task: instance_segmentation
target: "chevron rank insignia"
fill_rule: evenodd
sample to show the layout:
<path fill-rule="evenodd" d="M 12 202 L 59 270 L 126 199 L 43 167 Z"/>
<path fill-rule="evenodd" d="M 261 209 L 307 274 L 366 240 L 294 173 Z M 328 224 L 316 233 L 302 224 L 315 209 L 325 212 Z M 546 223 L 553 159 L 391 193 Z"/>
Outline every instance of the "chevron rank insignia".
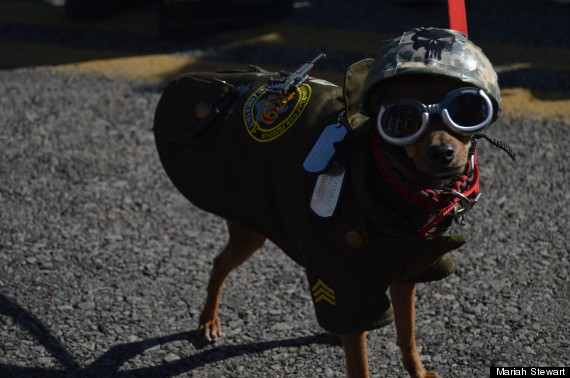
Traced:
<path fill-rule="evenodd" d="M 315 283 L 311 289 L 315 304 L 317 304 L 322 301 L 326 301 L 328 303 L 332 306 L 336 306 L 336 302 L 335 291 L 327 285 L 320 279 Z"/>

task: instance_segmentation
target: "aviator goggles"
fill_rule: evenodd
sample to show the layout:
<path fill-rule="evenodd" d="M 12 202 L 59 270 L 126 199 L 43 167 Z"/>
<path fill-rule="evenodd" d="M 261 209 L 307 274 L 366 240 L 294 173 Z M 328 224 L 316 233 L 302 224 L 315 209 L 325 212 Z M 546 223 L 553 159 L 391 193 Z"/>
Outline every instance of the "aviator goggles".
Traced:
<path fill-rule="evenodd" d="M 430 115 L 439 113 L 444 124 L 452 130 L 462 135 L 472 135 L 482 130 L 493 121 L 493 106 L 490 98 L 483 90 L 472 87 L 463 87 L 451 91 L 441 103 L 426 105 L 414 99 L 400 99 L 381 106 L 377 119 L 377 127 L 382 139 L 391 144 L 401 146 L 413 144 L 419 141 L 429 126 Z"/>

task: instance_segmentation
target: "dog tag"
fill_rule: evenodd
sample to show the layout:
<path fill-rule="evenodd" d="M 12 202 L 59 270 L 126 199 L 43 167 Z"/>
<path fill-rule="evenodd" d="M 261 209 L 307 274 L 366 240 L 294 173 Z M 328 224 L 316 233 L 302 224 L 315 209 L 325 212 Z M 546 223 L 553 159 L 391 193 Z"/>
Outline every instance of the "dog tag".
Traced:
<path fill-rule="evenodd" d="M 332 124 L 325 127 L 306 158 L 303 164 L 303 168 L 310 173 L 321 173 L 327 168 L 335 153 L 335 149 L 333 143 L 341 141 L 345 138 L 348 130 L 344 125 Z"/>
<path fill-rule="evenodd" d="M 325 173 L 319 175 L 317 179 L 310 203 L 311 208 L 319 217 L 329 217 L 333 215 L 337 205 L 345 175 L 345 170 L 342 164 L 335 160 L 330 166 Z"/>

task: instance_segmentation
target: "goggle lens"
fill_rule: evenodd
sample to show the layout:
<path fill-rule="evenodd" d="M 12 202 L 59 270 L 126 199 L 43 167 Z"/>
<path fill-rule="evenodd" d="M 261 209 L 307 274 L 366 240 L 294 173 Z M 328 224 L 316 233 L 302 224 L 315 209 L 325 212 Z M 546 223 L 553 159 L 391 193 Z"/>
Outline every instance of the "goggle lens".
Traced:
<path fill-rule="evenodd" d="M 469 127 L 483 123 L 488 116 L 490 111 L 483 97 L 477 94 L 466 93 L 452 99 L 446 106 L 449 116 L 456 124 Z"/>
<path fill-rule="evenodd" d="M 416 107 L 408 105 L 397 105 L 392 107 L 391 107 L 389 111 L 385 113 L 383 122 L 384 130 L 389 136 L 397 138 L 404 138 L 412 135 L 418 132 L 421 127 L 423 121 L 422 118 L 421 110 Z"/>

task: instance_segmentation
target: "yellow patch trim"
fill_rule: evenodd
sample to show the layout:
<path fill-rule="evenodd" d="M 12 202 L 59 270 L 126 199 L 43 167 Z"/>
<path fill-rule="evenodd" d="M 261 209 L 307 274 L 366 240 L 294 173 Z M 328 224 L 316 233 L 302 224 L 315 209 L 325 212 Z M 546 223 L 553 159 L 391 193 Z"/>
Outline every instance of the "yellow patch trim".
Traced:
<path fill-rule="evenodd" d="M 322 300 L 328 303 L 333 306 L 336 306 L 336 299 L 335 292 L 332 288 L 327 285 L 319 278 L 316 283 L 311 288 L 315 304 L 319 304 Z"/>
<path fill-rule="evenodd" d="M 269 93 L 270 85 L 265 85 L 258 88 L 248 99 L 244 107 L 243 114 L 244 122 L 250 136 L 258 142 L 269 142 L 278 138 L 282 135 L 298 120 L 309 101 L 311 94 L 311 88 L 308 84 L 303 84 L 291 94 L 276 95 Z"/>

